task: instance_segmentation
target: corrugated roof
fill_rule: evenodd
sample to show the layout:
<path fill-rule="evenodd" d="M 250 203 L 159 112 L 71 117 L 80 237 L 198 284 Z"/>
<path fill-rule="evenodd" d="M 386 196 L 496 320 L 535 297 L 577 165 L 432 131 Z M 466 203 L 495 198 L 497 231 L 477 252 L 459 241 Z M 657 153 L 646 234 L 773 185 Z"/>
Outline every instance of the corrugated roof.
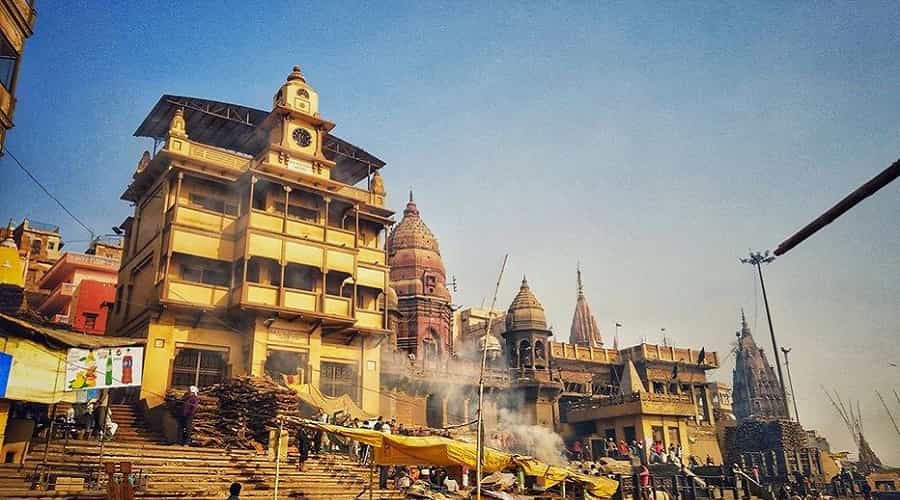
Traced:
<path fill-rule="evenodd" d="M 187 132 L 191 139 L 204 144 L 255 156 L 268 145 L 266 137 L 256 132 L 257 128 L 270 113 L 265 111 L 234 104 L 192 97 L 168 95 L 162 96 L 135 132 L 135 136 L 160 140 L 166 138 L 172 117 L 177 109 L 183 109 Z M 367 177 L 370 169 L 377 170 L 384 166 L 385 162 L 364 150 L 332 134 L 327 134 L 323 147 L 326 157 L 337 164 L 332 171 L 332 180 L 353 186 Z"/>
<path fill-rule="evenodd" d="M 109 347 L 122 347 L 146 344 L 146 339 L 120 337 L 111 337 L 90 335 L 61 328 L 44 325 L 28 319 L 15 317 L 0 312 L 0 334 L 5 334 L 30 338 L 36 338 L 45 342 L 49 341 L 69 347 L 75 347 L 91 349 Z"/>

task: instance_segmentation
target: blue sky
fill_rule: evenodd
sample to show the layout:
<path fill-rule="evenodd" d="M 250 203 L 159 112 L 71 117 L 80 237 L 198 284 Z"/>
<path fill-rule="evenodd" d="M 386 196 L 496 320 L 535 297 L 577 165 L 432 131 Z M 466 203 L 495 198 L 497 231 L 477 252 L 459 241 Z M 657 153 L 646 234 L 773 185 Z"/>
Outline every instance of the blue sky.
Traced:
<path fill-rule="evenodd" d="M 148 142 L 130 135 L 162 93 L 197 96 L 264 108 L 294 63 L 321 93 L 321 112 L 339 125 L 334 132 L 388 161 L 384 171 L 392 207 L 400 211 L 411 186 L 425 219 L 440 240 L 446 265 L 460 286 L 454 301 L 465 306 L 488 303 L 502 255 L 511 255 L 498 304 L 506 307 L 525 272 L 559 336 L 566 339 L 574 305 L 576 261 L 581 261 L 589 300 L 608 338 L 620 320 L 623 343 L 658 340 L 664 326 L 675 343 L 728 352 L 744 306 L 761 347 L 770 348 L 752 269 L 736 260 L 748 250 L 770 248 L 900 156 L 900 35 L 900 4 L 893 2 L 827 3 L 740 2 L 716 3 L 479 2 L 386 4 L 249 2 L 131 2 L 110 8 L 103 2 L 40 2 L 35 36 L 28 42 L 20 74 L 15 127 L 6 146 L 79 216 L 103 233 L 131 212 L 119 198 Z M 900 361 L 900 246 L 898 186 L 896 182 L 767 269 L 767 283 L 780 342 L 793 348 L 792 368 L 803 424 L 825 431 L 836 448 L 851 448 L 849 437 L 820 391 L 820 383 L 860 400 L 873 448 L 890 462 L 900 463 L 900 444 L 874 394 L 897 388 L 900 371 L 887 363 Z M 37 189 L 8 158 L 0 159 L 0 217 L 59 223 L 72 249 L 82 249 L 88 236 Z M 731 358 L 714 376 L 730 382 Z"/>

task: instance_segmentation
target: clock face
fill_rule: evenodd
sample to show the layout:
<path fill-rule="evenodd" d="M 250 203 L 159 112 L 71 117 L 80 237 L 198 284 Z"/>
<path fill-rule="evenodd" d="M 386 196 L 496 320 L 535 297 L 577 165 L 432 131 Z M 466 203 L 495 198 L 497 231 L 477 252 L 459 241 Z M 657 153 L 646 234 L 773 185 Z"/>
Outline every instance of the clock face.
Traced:
<path fill-rule="evenodd" d="M 312 137 L 309 131 L 305 129 L 301 128 L 297 128 L 292 132 L 292 137 L 296 144 L 302 147 L 308 147 L 312 141 Z"/>

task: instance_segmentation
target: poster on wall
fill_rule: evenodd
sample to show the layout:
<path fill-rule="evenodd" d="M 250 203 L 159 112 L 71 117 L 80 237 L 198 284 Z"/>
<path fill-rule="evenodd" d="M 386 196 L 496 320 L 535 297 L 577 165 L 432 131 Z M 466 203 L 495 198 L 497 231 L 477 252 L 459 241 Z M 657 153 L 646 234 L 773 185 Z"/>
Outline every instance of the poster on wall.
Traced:
<path fill-rule="evenodd" d="M 141 385 L 143 360 L 143 347 L 114 347 L 90 350 L 78 348 L 68 349 L 66 369 L 66 391 L 76 391 L 137 386 Z"/>

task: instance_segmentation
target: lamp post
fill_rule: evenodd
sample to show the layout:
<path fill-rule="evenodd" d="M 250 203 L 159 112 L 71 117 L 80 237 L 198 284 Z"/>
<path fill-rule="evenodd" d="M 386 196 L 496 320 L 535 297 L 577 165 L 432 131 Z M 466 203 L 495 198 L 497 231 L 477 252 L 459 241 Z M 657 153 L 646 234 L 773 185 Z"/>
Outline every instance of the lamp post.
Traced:
<path fill-rule="evenodd" d="M 782 347 L 781 350 L 784 355 L 785 359 L 785 367 L 787 372 L 789 385 L 791 392 L 791 396 L 793 403 L 795 420 L 799 423 L 799 415 L 795 391 L 792 382 L 792 377 L 789 362 L 789 352 L 793 349 L 789 348 Z"/>
<path fill-rule="evenodd" d="M 761 267 L 762 264 L 769 264 L 776 259 L 768 250 L 763 253 L 750 251 L 749 257 L 740 259 L 741 263 L 753 265 L 757 269 L 764 301 L 772 345 L 776 362 L 777 372 L 783 399 L 785 412 L 790 416 L 787 402 L 786 391 L 780 359 L 779 350 L 775 335 L 762 272 Z"/>

